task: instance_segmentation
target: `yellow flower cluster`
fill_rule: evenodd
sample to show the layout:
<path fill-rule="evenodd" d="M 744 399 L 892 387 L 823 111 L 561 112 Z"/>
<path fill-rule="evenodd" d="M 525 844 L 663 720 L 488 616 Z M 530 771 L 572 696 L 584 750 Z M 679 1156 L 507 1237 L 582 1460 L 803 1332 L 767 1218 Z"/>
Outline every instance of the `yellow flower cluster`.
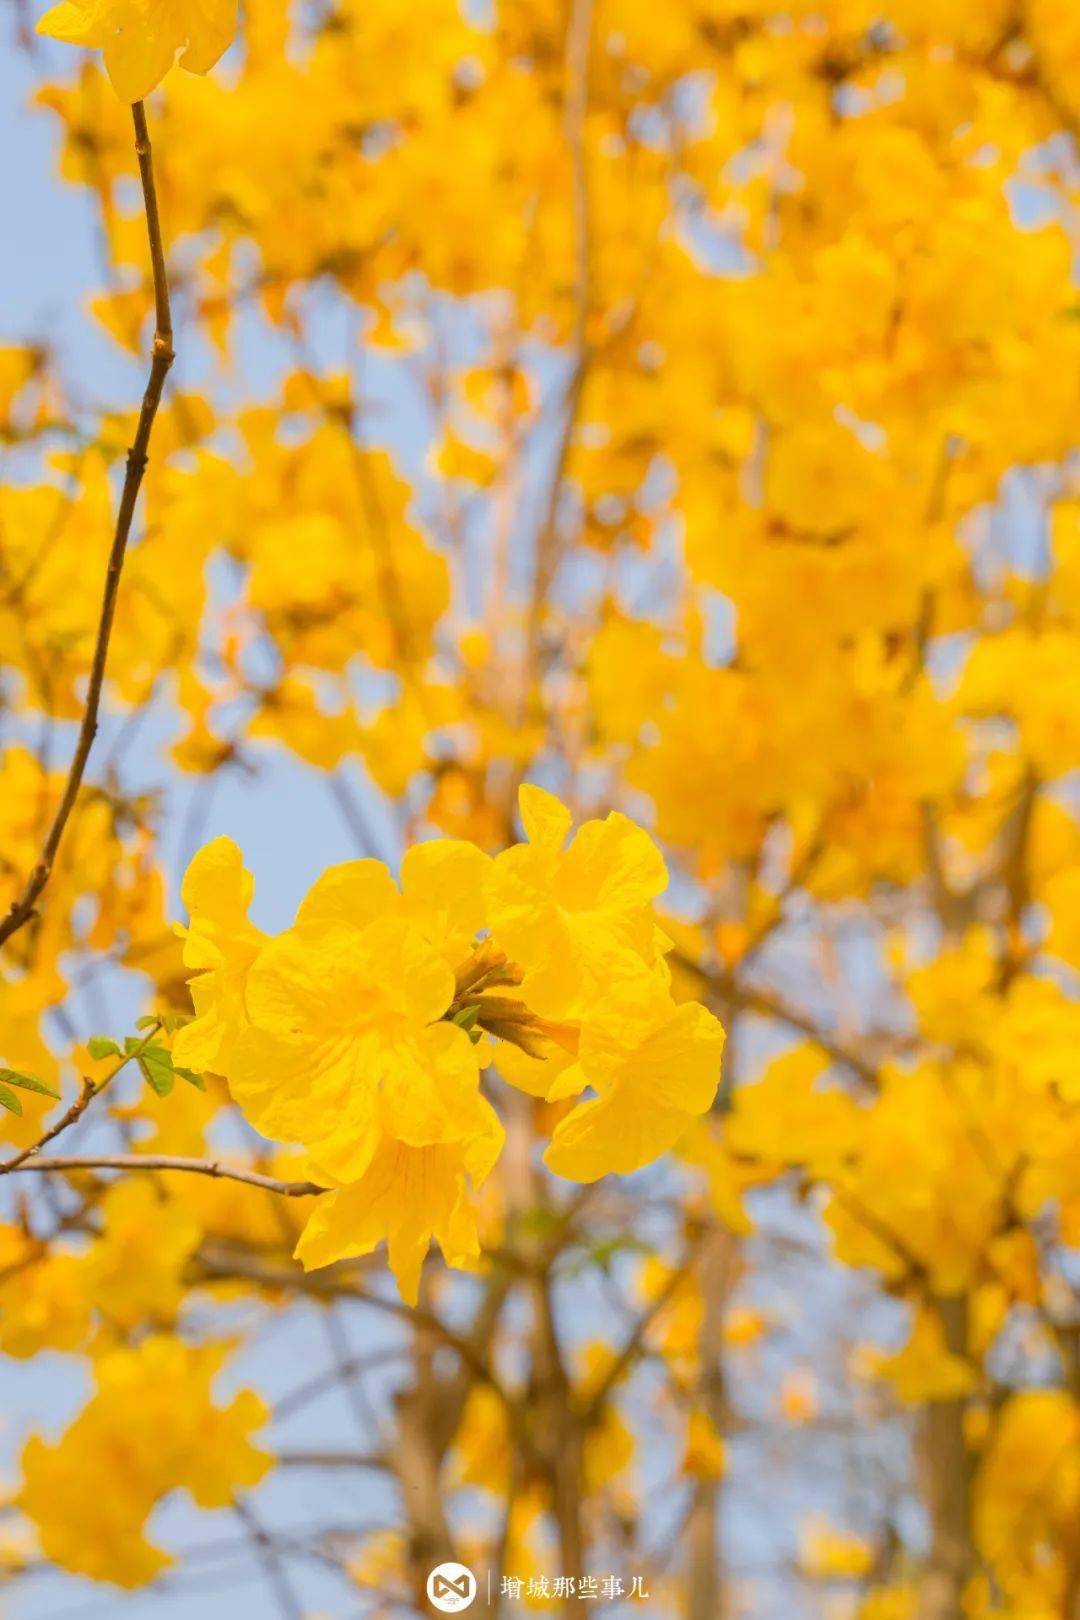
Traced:
<path fill-rule="evenodd" d="M 253 1391 L 241 1391 L 226 1408 L 214 1404 L 210 1387 L 226 1353 L 218 1346 L 188 1346 L 175 1337 L 153 1336 L 136 1348 L 114 1349 L 97 1361 L 95 1394 L 55 1444 L 31 1436 L 22 1454 L 23 1483 L 17 1503 L 35 1525 L 44 1554 L 66 1570 L 130 1588 L 146 1583 L 173 1560 L 144 1537 L 143 1526 L 157 1503 L 173 1489 L 185 1488 L 201 1508 L 228 1505 L 238 1488 L 256 1485 L 271 1465 L 271 1456 L 252 1445 L 250 1435 L 266 1421 L 268 1411 Z"/>
<path fill-rule="evenodd" d="M 714 1101 L 724 1036 L 718 1021 L 700 1004 L 676 1004 L 653 903 L 668 881 L 663 859 L 647 834 L 618 812 L 583 824 L 570 841 L 571 813 L 539 787 L 522 787 L 519 806 L 528 839 L 492 858 L 470 843 L 444 839 L 414 845 L 403 858 L 400 887 L 381 862 L 365 858 L 332 867 L 312 886 L 289 929 L 271 939 L 247 918 L 254 886 L 235 844 L 221 837 L 195 856 L 181 890 L 191 920 L 182 933 L 196 1016 L 176 1037 L 173 1056 L 180 1066 L 222 1074 L 249 1123 L 268 1137 L 303 1146 L 315 1180 L 334 1191 L 319 1201 L 296 1251 L 309 1268 L 369 1252 L 384 1239 L 404 1299 L 415 1303 L 423 1260 L 433 1235 L 453 1266 L 474 1266 L 481 1250 L 469 1190 L 482 1184 L 499 1156 L 505 1132 L 481 1085 L 481 1071 L 491 1065 L 508 1080 L 555 1103 L 590 1093 L 560 1119 L 544 1157 L 553 1172 L 581 1182 L 635 1171 L 663 1155 Z"/>

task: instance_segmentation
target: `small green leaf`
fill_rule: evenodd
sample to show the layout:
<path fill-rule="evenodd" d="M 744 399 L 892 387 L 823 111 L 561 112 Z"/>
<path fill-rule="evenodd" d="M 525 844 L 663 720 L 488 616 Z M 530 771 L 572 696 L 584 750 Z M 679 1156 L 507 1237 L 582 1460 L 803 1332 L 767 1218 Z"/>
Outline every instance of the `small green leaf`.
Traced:
<path fill-rule="evenodd" d="M 0 1106 L 17 1115 L 21 1115 L 23 1111 L 21 1101 L 16 1094 L 4 1085 L 0 1084 Z"/>
<path fill-rule="evenodd" d="M 456 1013 L 450 1021 L 467 1032 L 471 1031 L 475 1025 L 480 1015 L 480 1006 L 476 1003 L 472 1003 Z"/>
<path fill-rule="evenodd" d="M 35 1076 L 7 1068 L 0 1068 L 0 1082 L 59 1100 L 60 1092 L 54 1087 L 44 1082 Z"/>
<path fill-rule="evenodd" d="M 120 1048 L 116 1041 L 106 1036 L 96 1035 L 90 1037 L 87 1043 L 87 1049 L 92 1059 L 96 1061 L 109 1056 L 120 1056 Z"/>
<path fill-rule="evenodd" d="M 170 1034 L 192 1022 L 192 1015 L 182 1014 L 163 1014 L 160 1019 L 163 1029 Z"/>
<path fill-rule="evenodd" d="M 157 1026 L 161 1023 L 160 1019 L 152 1015 L 143 1015 L 136 1020 L 136 1028 L 142 1030 Z"/>
<path fill-rule="evenodd" d="M 158 1096 L 163 1098 L 169 1095 L 173 1088 L 175 1073 L 170 1054 L 162 1047 L 151 1044 L 144 1048 L 137 1059 L 140 1070 L 147 1082 Z"/>
<path fill-rule="evenodd" d="M 205 1092 L 206 1088 L 205 1081 L 201 1074 L 173 1064 L 174 1073 L 180 1076 L 197 1089 Z"/>

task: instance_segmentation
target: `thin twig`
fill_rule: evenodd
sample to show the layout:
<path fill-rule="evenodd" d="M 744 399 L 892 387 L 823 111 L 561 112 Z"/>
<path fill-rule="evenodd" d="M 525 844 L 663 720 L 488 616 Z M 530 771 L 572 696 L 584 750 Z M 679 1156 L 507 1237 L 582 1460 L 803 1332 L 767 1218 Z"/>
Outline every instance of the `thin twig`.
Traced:
<path fill-rule="evenodd" d="M 133 1061 L 139 1058 L 161 1030 L 161 1023 L 156 1021 L 146 1034 L 99 1083 L 84 1078 L 79 1096 L 60 1119 L 35 1142 L 8 1160 L 0 1162 L 0 1176 L 36 1166 L 28 1161 L 39 1161 L 40 1150 L 59 1136 L 80 1119 L 94 1097 L 98 1095 Z"/>
<path fill-rule="evenodd" d="M 592 0 L 572 0 L 565 44 L 564 126 L 571 167 L 574 268 L 571 367 L 564 395 L 561 426 L 547 488 L 547 497 L 535 545 L 535 568 L 528 615 L 520 699 L 522 712 L 527 707 L 529 687 L 538 655 L 542 613 L 563 553 L 559 527 L 559 505 L 591 356 L 588 327 L 591 279 L 591 215 L 585 129 L 589 103 L 589 58 L 592 29 Z"/>
<path fill-rule="evenodd" d="M 389 1466 L 387 1459 L 376 1454 L 329 1450 L 279 1450 L 276 1455 L 277 1464 L 281 1466 L 320 1469 L 359 1469 L 371 1471 L 385 1472 Z"/>
<path fill-rule="evenodd" d="M 98 1170 L 189 1173 L 217 1179 L 227 1179 L 262 1189 L 286 1197 L 317 1196 L 331 1190 L 309 1181 L 288 1182 L 221 1162 L 167 1155 L 134 1154 L 106 1155 L 87 1155 L 36 1156 L 24 1162 L 12 1162 L 4 1168 L 8 1173 L 65 1173 L 78 1170 Z"/>
<path fill-rule="evenodd" d="M 304 1620 L 305 1610 L 293 1586 L 274 1538 L 265 1528 L 245 1500 L 237 1498 L 232 1505 L 249 1538 L 257 1561 L 261 1567 L 284 1620 Z"/>
<path fill-rule="evenodd" d="M 102 602 L 89 677 L 85 706 L 76 747 L 60 802 L 36 863 L 22 891 L 0 923 L 0 947 L 33 917 L 38 899 L 48 884 L 64 833 L 75 804 L 95 737 L 120 579 L 136 505 L 148 461 L 151 434 L 174 353 L 169 296 L 149 136 L 142 102 L 135 102 L 132 111 L 148 235 L 155 299 L 155 325 L 150 374 L 133 443 L 128 455 L 116 524 L 105 576 Z"/>
<path fill-rule="evenodd" d="M 689 1236 L 683 1261 L 672 1270 L 664 1285 L 638 1317 L 631 1332 L 618 1353 L 612 1360 L 604 1376 L 591 1394 L 584 1411 L 584 1422 L 587 1427 L 598 1420 L 605 1403 L 619 1381 L 631 1368 L 645 1348 L 648 1331 L 684 1283 L 704 1237 L 704 1229 L 696 1229 Z"/>

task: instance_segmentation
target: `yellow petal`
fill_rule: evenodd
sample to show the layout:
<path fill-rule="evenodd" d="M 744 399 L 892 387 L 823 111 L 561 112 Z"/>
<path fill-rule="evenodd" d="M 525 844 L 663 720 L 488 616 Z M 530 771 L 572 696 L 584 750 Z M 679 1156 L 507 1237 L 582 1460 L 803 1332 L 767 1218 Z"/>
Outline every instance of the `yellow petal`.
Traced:
<path fill-rule="evenodd" d="M 520 816 L 528 839 L 531 844 L 561 849 L 570 831 L 573 819 L 570 811 L 554 795 L 535 785 L 524 784 L 519 788 L 518 803 Z"/>
<path fill-rule="evenodd" d="M 373 859 L 361 859 L 331 866 L 320 876 L 299 907 L 296 918 L 297 924 L 342 922 L 360 928 L 396 907 L 400 897 L 397 888 L 384 863 Z"/>

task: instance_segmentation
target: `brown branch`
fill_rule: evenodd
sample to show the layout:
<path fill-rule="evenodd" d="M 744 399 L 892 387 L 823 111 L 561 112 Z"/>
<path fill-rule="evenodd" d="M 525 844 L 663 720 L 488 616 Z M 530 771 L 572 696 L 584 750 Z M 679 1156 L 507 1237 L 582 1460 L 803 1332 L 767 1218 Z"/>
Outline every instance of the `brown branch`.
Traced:
<path fill-rule="evenodd" d="M 298 1265 L 279 1264 L 236 1248 L 204 1244 L 194 1257 L 199 1281 L 243 1281 L 275 1290 L 292 1290 L 314 1298 L 350 1300 L 407 1323 L 429 1325 L 469 1368 L 475 1378 L 494 1390 L 505 1404 L 508 1396 L 495 1372 L 467 1336 L 457 1332 L 422 1304 L 410 1308 L 400 1300 L 371 1293 L 361 1286 L 364 1270 L 363 1262 L 339 1262 L 307 1273 Z"/>
<path fill-rule="evenodd" d="M 276 1453 L 276 1463 L 281 1466 L 318 1469 L 358 1469 L 385 1472 L 389 1466 L 387 1459 L 376 1454 L 358 1453 L 341 1450 L 287 1450 Z"/>
<path fill-rule="evenodd" d="M 336 1387 L 341 1380 L 352 1380 L 359 1374 L 392 1364 L 402 1359 L 404 1352 L 399 1345 L 382 1348 L 365 1355 L 349 1356 L 336 1360 L 332 1369 L 307 1380 L 276 1401 L 274 1409 L 274 1420 L 280 1421 Z"/>
<path fill-rule="evenodd" d="M 559 525 L 559 505 L 591 356 L 588 327 L 591 279 L 591 213 L 585 130 L 589 101 L 589 57 L 592 33 L 592 0 L 571 0 L 565 46 L 564 128 L 571 164 L 571 198 L 574 244 L 573 319 L 571 368 L 563 402 L 562 424 L 547 489 L 547 499 L 535 547 L 535 567 L 528 616 L 520 698 L 521 714 L 527 709 L 529 689 L 538 655 L 542 614 L 563 553 Z"/>
<path fill-rule="evenodd" d="M 308 1181 L 288 1182 L 220 1162 L 178 1156 L 141 1154 L 101 1155 L 86 1154 L 33 1157 L 23 1162 L 12 1162 L 3 1168 L 9 1173 L 65 1173 L 78 1170 L 99 1170 L 190 1173 L 217 1179 L 227 1179 L 262 1189 L 286 1197 L 319 1196 L 330 1189 Z"/>
<path fill-rule="evenodd" d="M 917 1464 L 930 1533 L 930 1547 L 917 1581 L 915 1620 L 962 1620 L 966 1605 L 963 1599 L 976 1564 L 973 1527 L 974 1460 L 965 1435 L 966 1397 L 924 1402 L 917 1447 Z M 940 1321 L 947 1349 L 951 1354 L 967 1358 L 970 1352 L 967 1299 L 960 1297 L 934 1300 L 931 1304 Z"/>
<path fill-rule="evenodd" d="M 906 1055 L 911 1048 L 902 1035 L 882 1037 L 864 1046 L 852 1044 L 823 1029 L 810 1013 L 794 1006 L 773 990 L 737 982 L 733 974 L 725 970 L 712 968 L 677 950 L 671 957 L 681 968 L 721 995 L 732 1012 L 741 1011 L 772 1020 L 802 1034 L 821 1049 L 831 1060 L 846 1067 L 870 1088 L 877 1089 L 880 1064 L 888 1058 Z"/>
<path fill-rule="evenodd" d="M 684 1283 L 705 1236 L 705 1229 L 699 1227 L 689 1234 L 683 1259 L 672 1271 L 662 1288 L 639 1315 L 629 1335 L 618 1354 L 613 1358 L 604 1376 L 592 1393 L 584 1412 L 583 1422 L 588 1426 L 598 1421 L 605 1403 L 619 1381 L 632 1367 L 645 1350 L 647 1338 L 650 1329 Z"/>
<path fill-rule="evenodd" d="M 237 1497 L 232 1504 L 235 1514 L 244 1528 L 280 1612 L 284 1620 L 304 1620 L 305 1610 L 294 1589 L 274 1538 L 265 1528 L 244 1499 Z"/>
<path fill-rule="evenodd" d="M 148 235 L 155 297 L 155 326 L 150 373 L 133 443 L 129 450 L 114 534 L 107 565 L 102 602 L 88 683 L 86 702 L 75 751 L 61 798 L 36 864 L 22 891 L 0 923 L 0 947 L 35 915 L 36 904 L 50 879 L 63 836 L 75 804 L 98 727 L 98 717 L 121 574 L 133 518 L 147 463 L 151 434 L 174 353 L 168 288 L 150 144 L 143 103 L 135 102 L 132 111 Z"/>
<path fill-rule="evenodd" d="M 723 1331 L 729 1301 L 739 1274 L 739 1239 L 716 1222 L 710 1224 L 702 1243 L 698 1267 L 704 1310 L 701 1328 L 696 1398 L 718 1436 L 725 1436 L 731 1425 L 723 1361 Z M 691 1507 L 686 1522 L 687 1555 L 685 1576 L 687 1620 L 723 1620 L 729 1609 L 724 1566 L 725 1558 L 719 1535 L 721 1478 L 707 1470 L 693 1482 Z"/>

